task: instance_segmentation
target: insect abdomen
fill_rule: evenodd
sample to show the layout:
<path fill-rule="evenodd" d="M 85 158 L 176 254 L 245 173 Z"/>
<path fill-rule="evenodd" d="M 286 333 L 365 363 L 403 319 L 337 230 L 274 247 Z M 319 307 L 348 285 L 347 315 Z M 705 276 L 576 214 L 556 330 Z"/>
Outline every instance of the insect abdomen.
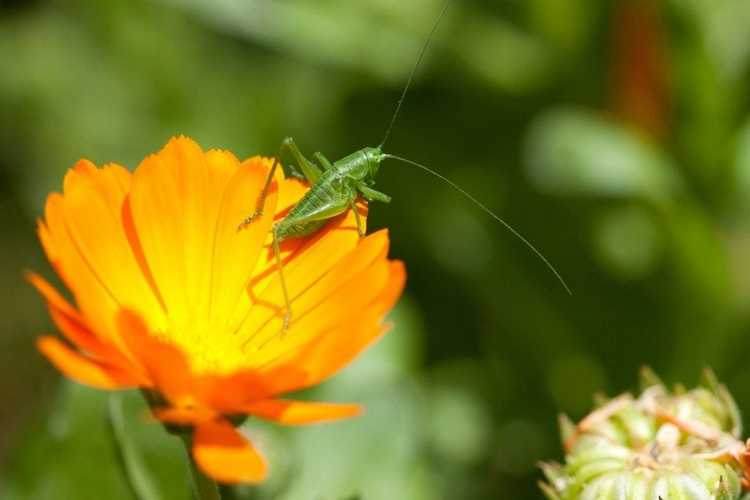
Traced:
<path fill-rule="evenodd" d="M 290 224 L 286 223 L 286 218 L 278 223 L 276 234 L 280 242 L 288 238 L 303 237 L 313 234 L 325 225 L 328 220 L 313 221 L 302 223 L 298 223 Z"/>
<path fill-rule="evenodd" d="M 327 217 L 321 220 L 309 220 L 308 216 L 331 208 L 340 207 L 345 210 L 349 202 L 346 195 L 335 188 L 331 184 L 333 173 L 325 172 L 318 183 L 314 185 L 292 209 L 287 216 L 277 224 L 277 237 L 281 240 L 291 237 L 303 237 L 314 233 L 325 225 L 329 221 Z M 332 177 L 326 180 L 325 177 Z"/>

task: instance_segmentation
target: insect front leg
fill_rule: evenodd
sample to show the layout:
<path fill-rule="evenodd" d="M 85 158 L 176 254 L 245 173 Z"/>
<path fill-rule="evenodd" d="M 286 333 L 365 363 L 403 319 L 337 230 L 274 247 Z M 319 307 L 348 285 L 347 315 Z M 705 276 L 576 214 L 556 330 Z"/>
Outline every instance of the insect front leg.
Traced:
<path fill-rule="evenodd" d="M 323 167 L 324 170 L 328 170 L 332 168 L 332 164 L 321 152 L 317 152 L 313 155 Z"/>
<path fill-rule="evenodd" d="M 392 198 L 388 195 L 363 185 L 362 185 L 357 188 L 368 201 L 377 201 L 385 203 L 390 203 Z"/>
<path fill-rule="evenodd" d="M 282 154 L 285 149 L 288 149 L 294 157 L 302 171 L 305 178 L 312 184 L 316 182 L 322 173 L 319 167 L 312 162 L 306 159 L 299 149 L 294 141 L 290 136 L 283 140 L 279 150 L 279 153 L 274 159 L 273 165 L 267 177 L 263 188 L 258 198 L 254 212 L 239 224 L 238 230 L 244 229 L 259 217 L 263 215 L 263 208 L 272 182 Z"/>
<path fill-rule="evenodd" d="M 243 229 L 250 225 L 254 220 L 263 215 L 263 210 L 270 186 L 275 174 L 276 169 L 280 163 L 280 159 L 283 148 L 283 143 L 278 155 L 274 159 L 271 170 L 270 170 L 260 194 L 256 203 L 256 207 L 253 213 L 243 220 L 238 227 L 238 231 Z"/>
<path fill-rule="evenodd" d="M 356 201 L 353 200 L 350 204 L 350 208 L 354 213 L 359 237 L 361 238 L 365 236 L 365 231 L 361 219 L 359 212 L 356 205 Z"/>

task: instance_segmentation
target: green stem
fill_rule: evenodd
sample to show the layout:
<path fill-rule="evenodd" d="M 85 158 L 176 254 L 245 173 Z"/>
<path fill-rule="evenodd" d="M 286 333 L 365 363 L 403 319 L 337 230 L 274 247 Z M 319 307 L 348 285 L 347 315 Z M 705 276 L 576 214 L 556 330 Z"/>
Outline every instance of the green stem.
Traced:
<path fill-rule="evenodd" d="M 161 496 L 157 491 L 138 452 L 136 445 L 127 431 L 122 399 L 122 393 L 115 392 L 110 395 L 108 413 L 109 426 L 113 440 L 116 446 L 118 461 L 123 471 L 127 483 L 134 497 L 140 500 L 161 500 Z"/>
<path fill-rule="evenodd" d="M 188 435 L 182 435 L 181 437 L 185 446 L 190 468 L 191 478 L 191 484 L 195 500 L 222 500 L 217 483 L 202 472 L 196 463 L 192 453 L 192 437 Z"/>

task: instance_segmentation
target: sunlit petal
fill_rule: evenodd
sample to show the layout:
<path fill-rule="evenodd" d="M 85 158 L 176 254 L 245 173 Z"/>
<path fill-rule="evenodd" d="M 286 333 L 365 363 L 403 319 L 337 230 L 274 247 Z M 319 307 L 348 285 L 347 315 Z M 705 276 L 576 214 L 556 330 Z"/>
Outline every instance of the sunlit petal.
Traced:
<path fill-rule="evenodd" d="M 246 439 L 226 420 L 219 420 L 200 423 L 195 430 L 193 446 L 193 454 L 198 465 L 208 475 L 224 483 L 259 482 L 266 478 L 267 472 L 267 464 L 250 442 Z"/>
<path fill-rule="evenodd" d="M 37 346 L 40 351 L 57 368 L 68 377 L 83 384 L 102 389 L 123 389 L 138 386 L 140 381 L 129 374 L 114 367 L 110 367 L 92 360 L 68 347 L 61 341 L 54 337 L 44 336 L 37 339 Z"/>
<path fill-rule="evenodd" d="M 362 407 L 358 405 L 285 400 L 267 400 L 248 404 L 242 409 L 247 413 L 264 419 L 287 425 L 299 425 L 326 422 L 357 416 L 363 412 Z"/>

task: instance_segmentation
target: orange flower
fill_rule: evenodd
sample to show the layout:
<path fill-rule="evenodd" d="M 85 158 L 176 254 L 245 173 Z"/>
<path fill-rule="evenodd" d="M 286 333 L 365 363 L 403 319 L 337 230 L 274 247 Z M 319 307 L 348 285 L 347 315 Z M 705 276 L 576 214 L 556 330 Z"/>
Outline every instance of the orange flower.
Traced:
<path fill-rule="evenodd" d="M 359 240 L 353 213 L 346 213 L 309 238 L 286 241 L 281 245 L 285 276 L 295 313 L 289 330 L 281 335 L 284 303 L 270 243 L 269 230 L 307 190 L 306 184 L 278 175 L 261 217 L 245 230 L 237 231 L 238 224 L 252 211 L 273 161 L 258 156 L 240 163 L 229 151 L 204 151 L 189 138 L 172 139 L 161 152 L 145 159 L 133 174 L 116 164 L 99 168 L 82 159 L 65 176 L 63 194 L 53 193 L 47 199 L 44 220 L 38 223 L 39 235 L 48 258 L 74 296 L 77 307 L 71 305 L 39 275 L 30 274 L 28 278 L 46 299 L 54 322 L 72 346 L 50 335 L 39 338 L 37 347 L 65 376 L 101 389 L 145 388 L 165 402 L 155 413 L 163 422 L 193 427 L 193 457 L 205 473 L 221 482 L 260 481 L 267 475 L 264 459 L 224 416 L 247 414 L 285 424 L 305 424 L 353 416 L 361 412 L 357 405 L 319 403 L 279 399 L 280 395 L 319 383 L 339 370 L 386 330 L 381 320 L 402 292 L 405 276 L 401 262 L 387 260 L 388 236 L 384 230 Z"/>

